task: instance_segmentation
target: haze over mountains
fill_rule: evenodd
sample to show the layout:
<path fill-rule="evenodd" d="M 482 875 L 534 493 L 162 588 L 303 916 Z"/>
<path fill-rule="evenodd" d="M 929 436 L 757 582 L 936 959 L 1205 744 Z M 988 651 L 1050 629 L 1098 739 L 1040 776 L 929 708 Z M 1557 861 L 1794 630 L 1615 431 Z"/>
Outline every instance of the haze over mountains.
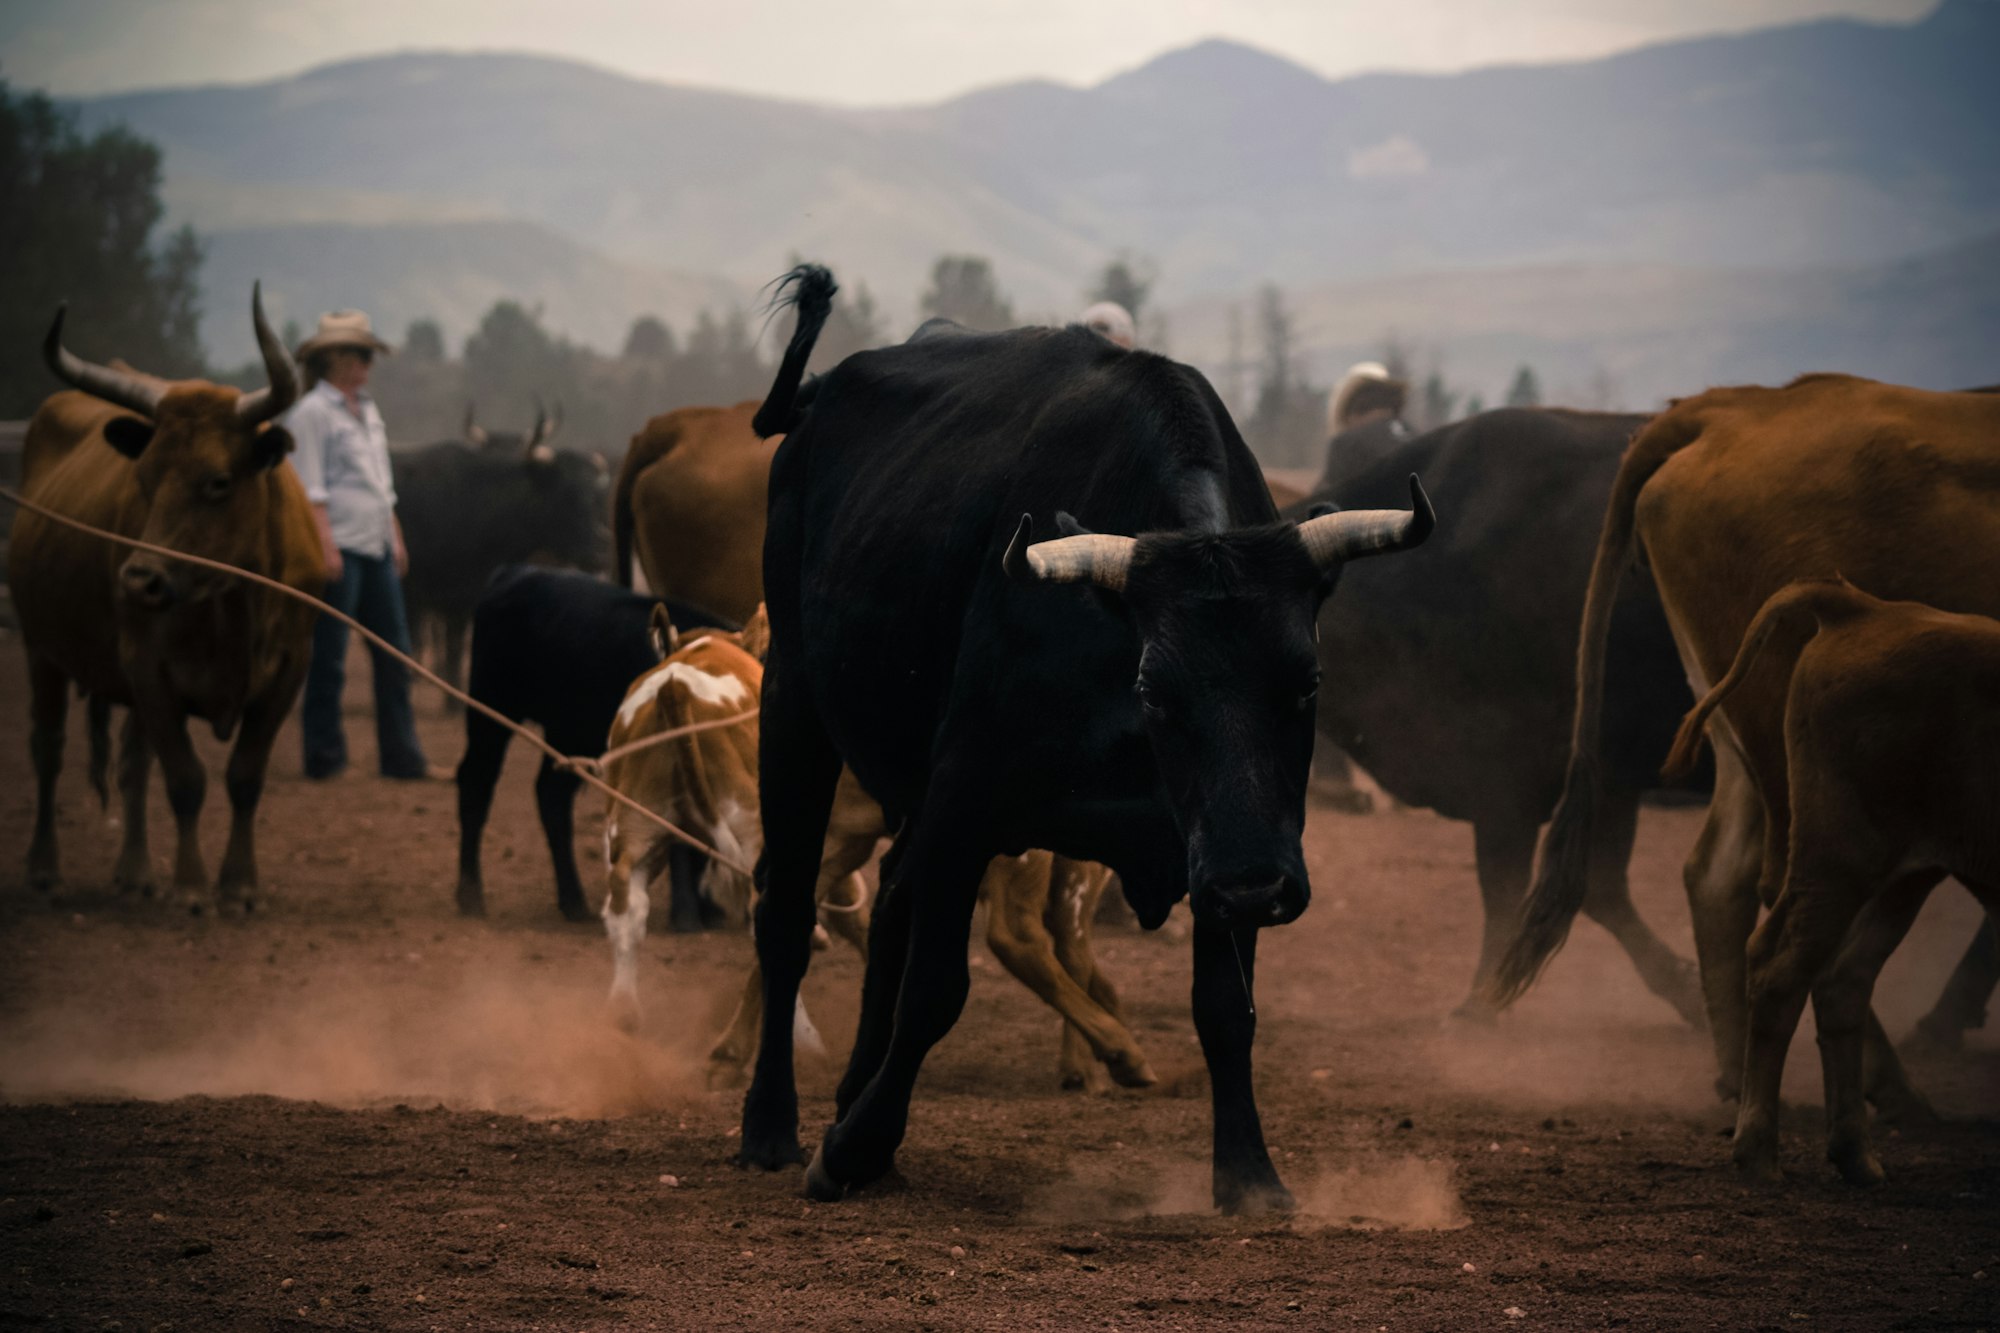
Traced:
<path fill-rule="evenodd" d="M 1227 305 L 1272 280 L 1298 296 L 1308 359 L 1321 376 L 1389 331 L 1435 351 L 1459 378 L 1502 379 L 1513 362 L 1536 359 L 1551 382 L 1610 383 L 1632 405 L 1716 379 L 1776 378 L 1816 365 L 1934 383 L 2000 379 L 2000 119 L 2000 2 L 1949 0 L 1914 26 L 1830 21 L 1659 46 L 1587 63 L 1327 80 L 1273 55 L 1218 41 L 1171 53 L 1092 88 L 1019 83 L 920 108 L 852 111 L 635 81 L 586 66 L 526 56 L 398 55 L 331 66 L 270 84 L 129 94 L 80 103 L 89 123 L 123 121 L 165 147 L 171 208 L 211 237 L 210 310 L 234 313 L 254 272 L 294 318 L 337 304 L 363 304 L 390 330 L 432 314 L 456 340 L 499 294 L 543 303 L 552 328 L 612 348 L 637 313 L 686 324 L 697 308 L 745 300 L 797 253 L 827 260 L 846 282 L 866 281 L 901 327 L 937 253 L 985 253 L 1024 318 L 1070 314 L 1096 268 L 1126 250 L 1156 265 L 1174 351 L 1212 366 L 1229 356 Z M 206 335 L 225 361 L 243 352 L 234 319 L 211 319 Z"/>

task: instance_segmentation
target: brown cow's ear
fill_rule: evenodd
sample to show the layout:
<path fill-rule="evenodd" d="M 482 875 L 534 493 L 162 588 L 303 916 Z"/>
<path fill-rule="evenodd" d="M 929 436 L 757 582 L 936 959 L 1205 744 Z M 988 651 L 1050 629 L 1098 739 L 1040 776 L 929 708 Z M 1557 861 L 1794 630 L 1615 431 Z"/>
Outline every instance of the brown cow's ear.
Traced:
<path fill-rule="evenodd" d="M 154 423 L 132 416 L 120 415 L 112 417 L 104 426 L 104 438 L 114 449 L 129 459 L 138 460 L 153 439 L 155 428 Z"/>
<path fill-rule="evenodd" d="M 276 425 L 267 425 L 257 435 L 253 443 L 252 454 L 253 463 L 260 469 L 268 469 L 274 467 L 294 449 L 294 439 L 284 427 Z"/>

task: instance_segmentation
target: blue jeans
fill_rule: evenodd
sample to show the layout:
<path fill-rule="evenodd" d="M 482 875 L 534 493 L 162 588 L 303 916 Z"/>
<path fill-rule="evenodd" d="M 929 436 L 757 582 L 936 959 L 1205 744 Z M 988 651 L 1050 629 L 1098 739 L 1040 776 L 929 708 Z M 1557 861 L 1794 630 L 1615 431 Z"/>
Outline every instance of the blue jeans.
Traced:
<path fill-rule="evenodd" d="M 349 626 L 329 616 L 320 616 L 315 623 L 312 655 L 302 709 L 305 774 L 310 778 L 328 778 L 346 769 L 348 758 L 341 711 Z M 412 650 L 400 582 L 390 556 L 370 556 L 342 550 L 342 575 L 328 585 L 327 604 L 353 617 L 407 654 Z M 429 768 L 415 731 L 407 668 L 371 644 L 376 724 L 381 772 L 392 778 L 420 778 Z"/>

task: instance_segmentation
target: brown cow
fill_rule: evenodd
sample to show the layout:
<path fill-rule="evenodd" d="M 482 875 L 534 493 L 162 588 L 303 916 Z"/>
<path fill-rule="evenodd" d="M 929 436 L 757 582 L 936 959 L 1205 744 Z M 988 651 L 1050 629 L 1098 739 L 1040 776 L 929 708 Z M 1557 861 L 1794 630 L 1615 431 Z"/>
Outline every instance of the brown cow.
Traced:
<path fill-rule="evenodd" d="M 1595 793 L 1607 631 L 1619 584 L 1642 547 L 1695 693 L 1726 672 L 1753 616 L 1773 593 L 1795 580 L 1845 575 L 1883 595 L 1983 615 L 2000 610 L 2000 396 L 1930 392 L 1840 375 L 1813 375 L 1781 388 L 1720 388 L 1674 404 L 1633 437 L 1613 488 L 1588 591 L 1579 646 L 1575 727 L 1569 772 L 1520 930 L 1497 971 L 1491 997 L 1502 1005 L 1523 991 L 1564 938 L 1584 894 Z M 1760 889 L 1774 894 L 1784 865 L 1789 823 L 1783 728 L 1785 684 L 1799 638 L 1785 634 L 1731 696 L 1714 729 L 1717 786 L 1685 874 L 1722 1095 L 1735 1096 L 1744 1060 L 1745 948 L 1757 913 Z M 1870 1099 L 1890 1113 L 1921 1108 L 1879 1026 L 1869 1018 Z"/>
<path fill-rule="evenodd" d="M 1148 1086 L 1156 1079 L 1121 1017 L 1116 991 L 1095 965 L 1089 938 L 1091 918 L 1109 877 L 1102 867 L 1078 865 L 1039 851 L 995 859 L 980 887 L 989 909 L 988 942 L 1004 966 L 1067 1019 L 1061 1070 L 1064 1086 L 1085 1086 L 1093 1077 L 1086 1049 L 1104 1062 L 1114 1079 L 1129 1086 Z M 615 758 L 604 767 L 610 785 L 747 865 L 761 850 L 757 773 L 758 723 L 754 717 Z M 710 630 L 664 643 L 673 649 L 660 664 L 634 682 L 611 728 L 610 749 L 679 727 L 734 718 L 757 706 L 763 673 L 757 655 L 768 632 L 760 608 L 741 636 Z M 608 807 L 605 831 L 607 892 L 603 913 L 614 954 L 613 1006 L 628 1025 L 637 1020 L 637 949 L 645 933 L 649 885 L 664 869 L 673 846 L 670 837 L 613 801 Z M 888 830 L 881 810 L 848 773 L 839 784 L 824 846 L 817 890 L 823 920 L 866 953 L 868 898 L 859 872 Z M 738 1011 L 711 1054 L 710 1082 L 731 1085 L 753 1055 L 761 1010 L 761 978 L 753 964 Z M 703 889 L 710 900 L 742 916 L 751 888 L 741 875 L 712 861 Z M 794 1018 L 801 1036 L 811 1031 L 802 1012 Z"/>
<path fill-rule="evenodd" d="M 1730 669 L 1686 717 L 1667 763 L 1670 775 L 1691 770 L 1710 714 L 1748 677 L 1773 634 L 1812 634 L 1790 673 L 1784 718 L 1790 832 L 1782 886 L 1748 947 L 1749 1041 L 1734 1144 L 1734 1160 L 1746 1176 L 1776 1182 L 1780 1085 L 1785 1058 L 1809 990 L 1813 1000 L 1825 1081 L 1829 1157 L 1851 1184 L 1879 1184 L 1884 1173 L 1868 1139 L 1861 1045 L 1876 977 L 1933 888 L 1948 874 L 1958 877 L 1996 916 L 2000 911 L 2000 620 L 1942 612 L 1916 602 L 1882 602 L 1841 581 L 1797 582 L 1773 596 L 1757 614 Z"/>
<path fill-rule="evenodd" d="M 252 829 L 271 744 L 305 677 L 314 612 L 310 606 L 185 563 L 121 547 L 24 511 L 14 527 L 8 571 L 30 672 L 33 757 L 38 779 L 37 819 L 29 856 L 29 882 L 47 889 L 60 881 L 53 807 L 71 683 L 94 702 L 128 705 L 119 775 L 126 831 L 114 878 L 120 890 L 152 890 L 144 818 L 151 757 L 158 754 L 179 830 L 173 885 L 198 912 L 208 887 L 196 829 L 207 777 L 186 733 L 190 716 L 207 720 L 219 740 L 238 735 L 225 773 L 233 824 L 215 892 L 222 903 L 251 906 L 257 881 Z M 29 499 L 96 527 L 257 571 L 317 596 L 326 584 L 310 509 L 296 474 L 283 462 L 292 440 L 272 419 L 298 397 L 298 371 L 253 296 L 253 320 L 269 386 L 248 393 L 198 380 L 170 382 L 81 361 L 63 348 L 60 311 L 44 345 L 53 372 L 82 392 L 60 392 L 47 400 L 29 424 L 23 454 L 23 491 Z"/>
<path fill-rule="evenodd" d="M 762 600 L 762 555 L 770 464 L 780 439 L 759 440 L 750 424 L 759 403 L 752 401 L 725 408 L 689 407 L 654 417 L 632 439 L 617 478 L 612 515 L 618 581 L 630 588 L 635 557 L 651 591 L 742 624 Z"/>

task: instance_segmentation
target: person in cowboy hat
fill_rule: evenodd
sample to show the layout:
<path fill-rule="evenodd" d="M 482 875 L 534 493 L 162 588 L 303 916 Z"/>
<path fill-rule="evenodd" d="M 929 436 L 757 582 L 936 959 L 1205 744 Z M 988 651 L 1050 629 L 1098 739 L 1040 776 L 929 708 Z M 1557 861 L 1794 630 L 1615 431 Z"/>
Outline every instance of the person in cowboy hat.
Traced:
<path fill-rule="evenodd" d="M 400 579 L 407 571 L 407 554 L 398 518 L 385 425 L 366 387 L 374 358 L 392 350 L 373 333 L 367 314 L 344 309 L 321 315 L 317 330 L 296 349 L 308 389 L 284 420 L 296 446 L 291 458 L 312 504 L 329 578 L 326 604 L 351 616 L 407 654 L 412 650 Z M 305 776 L 324 780 L 342 773 L 348 761 L 341 709 L 349 631 L 343 622 L 324 615 L 317 620 L 302 712 Z M 401 662 L 371 646 L 380 770 L 385 777 L 419 780 L 444 776 L 429 765 L 416 735 L 407 670 Z"/>

